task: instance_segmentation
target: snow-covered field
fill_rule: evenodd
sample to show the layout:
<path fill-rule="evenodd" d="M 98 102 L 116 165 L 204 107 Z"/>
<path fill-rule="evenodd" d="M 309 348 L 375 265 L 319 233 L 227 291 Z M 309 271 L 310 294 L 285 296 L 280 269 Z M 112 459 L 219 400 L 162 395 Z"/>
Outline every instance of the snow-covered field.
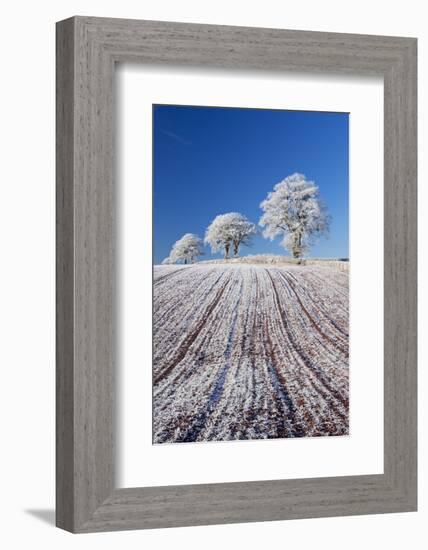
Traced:
<path fill-rule="evenodd" d="M 348 434 L 348 273 L 324 266 L 288 266 L 224 264 L 154 266 L 153 443 L 339 435 Z"/>

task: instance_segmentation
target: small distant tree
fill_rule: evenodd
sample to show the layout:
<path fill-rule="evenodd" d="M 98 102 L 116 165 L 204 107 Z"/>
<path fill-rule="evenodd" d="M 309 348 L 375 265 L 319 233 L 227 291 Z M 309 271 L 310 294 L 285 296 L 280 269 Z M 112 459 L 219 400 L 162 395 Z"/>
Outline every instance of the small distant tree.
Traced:
<path fill-rule="evenodd" d="M 273 190 L 260 205 L 264 213 L 260 218 L 259 225 L 265 228 L 263 235 L 272 240 L 278 236 L 282 236 L 281 246 L 289 250 L 294 258 L 301 258 L 303 253 L 308 250 L 318 236 L 327 235 L 330 222 L 330 217 L 320 199 L 318 188 L 313 181 L 308 181 L 303 174 L 294 173 L 275 185 Z"/>
<path fill-rule="evenodd" d="M 220 252 L 224 252 L 224 258 L 228 260 L 231 247 L 233 247 L 233 251 L 234 257 L 238 255 L 240 244 L 251 245 L 251 238 L 257 231 L 256 226 L 247 219 L 244 215 L 234 212 L 219 215 L 211 222 L 206 231 L 204 242 L 211 247 L 212 253 Z"/>
<path fill-rule="evenodd" d="M 188 233 L 175 242 L 168 257 L 163 260 L 162 264 L 172 264 L 182 262 L 185 264 L 192 263 L 200 256 L 203 255 L 203 242 L 197 235 Z"/>

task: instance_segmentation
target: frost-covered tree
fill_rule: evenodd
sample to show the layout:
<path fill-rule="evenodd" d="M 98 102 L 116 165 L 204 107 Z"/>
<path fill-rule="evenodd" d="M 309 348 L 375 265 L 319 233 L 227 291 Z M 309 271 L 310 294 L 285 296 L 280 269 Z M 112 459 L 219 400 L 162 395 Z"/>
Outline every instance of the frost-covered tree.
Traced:
<path fill-rule="evenodd" d="M 223 215 L 218 215 L 211 223 L 206 230 L 204 242 L 205 244 L 210 246 L 213 253 L 224 251 L 224 256 L 226 260 L 229 256 L 231 241 L 231 237 L 226 224 L 227 214 Z"/>
<path fill-rule="evenodd" d="M 264 212 L 260 219 L 259 225 L 265 228 L 263 235 L 272 240 L 278 236 L 282 236 L 281 246 L 289 250 L 294 258 L 301 258 L 302 254 L 307 251 L 317 236 L 326 235 L 329 227 L 330 217 L 320 199 L 318 188 L 313 181 L 308 181 L 303 174 L 294 173 L 275 185 L 273 191 L 269 192 L 268 197 L 259 205 Z"/>
<path fill-rule="evenodd" d="M 224 251 L 225 260 L 229 258 L 230 248 L 233 247 L 233 255 L 237 256 L 241 244 L 247 245 L 251 245 L 251 238 L 257 231 L 256 226 L 252 223 L 242 214 L 235 212 L 218 215 L 207 228 L 204 242 L 211 247 L 213 253 Z"/>
<path fill-rule="evenodd" d="M 239 213 L 232 213 L 225 215 L 229 217 L 229 227 L 232 241 L 234 257 L 237 256 L 239 252 L 239 247 L 242 245 L 250 246 L 252 236 L 256 234 L 257 230 L 256 226 L 243 215 Z"/>
<path fill-rule="evenodd" d="M 187 233 L 177 241 L 174 244 L 168 257 L 163 260 L 162 264 L 174 264 L 182 261 L 184 264 L 191 263 L 196 260 L 199 256 L 203 255 L 203 241 L 196 234 Z"/>

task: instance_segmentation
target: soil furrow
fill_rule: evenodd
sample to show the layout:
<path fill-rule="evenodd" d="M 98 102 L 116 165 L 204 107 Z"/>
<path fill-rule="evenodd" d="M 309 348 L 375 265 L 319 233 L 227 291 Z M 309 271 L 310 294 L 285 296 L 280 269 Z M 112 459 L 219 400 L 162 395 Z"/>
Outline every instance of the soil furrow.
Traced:
<path fill-rule="evenodd" d="M 347 274 L 331 268 L 312 266 L 274 266 L 247 264 L 194 264 L 190 266 L 169 266 L 155 267 L 154 298 L 153 443 L 175 442 L 222 441 L 237 439 L 287 438 L 348 434 L 349 425 L 348 326 L 348 287 Z"/>

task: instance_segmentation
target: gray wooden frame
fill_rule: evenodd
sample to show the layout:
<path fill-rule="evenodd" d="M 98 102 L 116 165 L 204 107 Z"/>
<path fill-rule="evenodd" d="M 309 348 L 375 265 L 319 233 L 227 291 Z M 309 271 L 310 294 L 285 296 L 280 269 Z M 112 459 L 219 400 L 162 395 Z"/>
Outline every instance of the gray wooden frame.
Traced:
<path fill-rule="evenodd" d="M 410 38 L 341 34 L 82 17 L 75 17 L 57 23 L 57 457 L 57 526 L 73 532 L 82 532 L 289 519 L 294 518 L 414 511 L 417 505 L 416 344 L 416 170 L 417 161 L 416 112 L 416 39 Z M 115 435 L 114 430 L 115 296 L 115 218 L 113 101 L 115 62 L 128 62 L 188 65 L 264 71 L 308 71 L 382 75 L 384 79 L 384 189 L 385 255 L 384 474 L 342 477 L 119 489 L 114 486 Z"/>

